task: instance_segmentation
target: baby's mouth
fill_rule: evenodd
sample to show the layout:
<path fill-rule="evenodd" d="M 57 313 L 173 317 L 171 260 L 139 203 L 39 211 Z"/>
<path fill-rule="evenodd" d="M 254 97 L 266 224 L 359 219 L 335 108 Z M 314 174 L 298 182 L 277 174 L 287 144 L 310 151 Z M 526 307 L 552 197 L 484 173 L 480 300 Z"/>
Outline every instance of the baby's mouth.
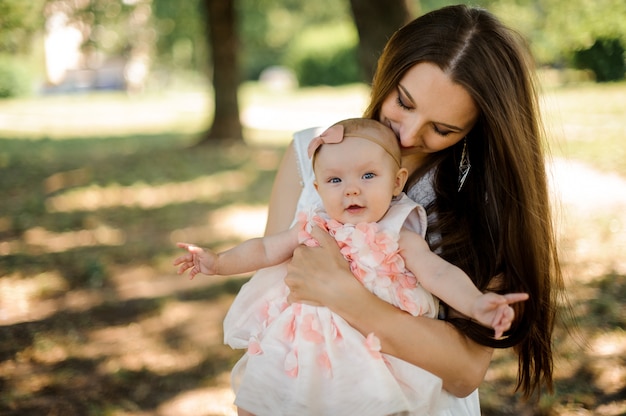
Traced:
<path fill-rule="evenodd" d="M 350 212 L 356 212 L 361 210 L 365 208 L 359 205 L 354 204 L 347 207 L 346 210 Z"/>

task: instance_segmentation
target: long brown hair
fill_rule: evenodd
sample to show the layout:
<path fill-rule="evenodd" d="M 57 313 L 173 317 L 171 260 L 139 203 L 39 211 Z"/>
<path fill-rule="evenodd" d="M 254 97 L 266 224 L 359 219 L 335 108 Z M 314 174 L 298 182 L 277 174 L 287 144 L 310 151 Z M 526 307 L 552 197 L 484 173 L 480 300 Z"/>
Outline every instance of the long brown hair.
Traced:
<path fill-rule="evenodd" d="M 432 247 L 445 259 L 463 269 L 480 289 L 501 292 L 528 292 L 531 298 L 516 307 L 516 320 L 504 339 L 494 340 L 491 331 L 465 319 L 447 318 L 450 322 L 479 344 L 500 348 L 514 346 L 518 355 L 519 367 L 517 388 L 527 397 L 544 385 L 552 392 L 552 335 L 557 305 L 557 296 L 563 288 L 545 167 L 544 133 L 541 126 L 531 60 L 523 39 L 485 10 L 459 5 L 442 8 L 421 16 L 398 30 L 390 39 L 381 55 L 372 87 L 371 102 L 364 116 L 379 119 L 383 101 L 394 91 L 406 71 L 420 62 L 434 63 L 456 83 L 464 87 L 474 100 L 480 112 L 479 119 L 465 140 L 472 167 L 463 188 L 458 192 L 458 169 L 463 141 L 432 156 L 428 166 L 435 169 L 434 186 L 436 199 L 426 210 L 437 214 L 428 231 L 442 236 Z M 424 172 L 421 168 L 409 179 L 408 187 Z"/>

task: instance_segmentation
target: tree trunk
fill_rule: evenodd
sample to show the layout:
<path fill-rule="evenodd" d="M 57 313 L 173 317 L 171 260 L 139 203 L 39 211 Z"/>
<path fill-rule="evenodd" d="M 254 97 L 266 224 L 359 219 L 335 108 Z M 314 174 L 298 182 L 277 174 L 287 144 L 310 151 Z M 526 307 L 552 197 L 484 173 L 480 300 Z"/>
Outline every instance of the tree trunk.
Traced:
<path fill-rule="evenodd" d="M 208 40 L 212 54 L 213 69 L 212 79 L 215 107 L 213 124 L 209 131 L 199 144 L 211 143 L 216 140 L 243 141 L 242 128 L 239 116 L 238 89 L 240 84 L 238 58 L 239 44 L 237 30 L 237 21 L 234 4 L 236 0 L 204 0 L 205 8 L 207 15 L 208 28 L 207 32 Z"/>
<path fill-rule="evenodd" d="M 376 68 L 377 61 L 389 37 L 399 28 L 412 19 L 413 14 L 410 6 L 408 0 L 350 0 L 351 8 L 359 36 L 359 58 L 363 76 L 365 82 L 371 82 Z"/>

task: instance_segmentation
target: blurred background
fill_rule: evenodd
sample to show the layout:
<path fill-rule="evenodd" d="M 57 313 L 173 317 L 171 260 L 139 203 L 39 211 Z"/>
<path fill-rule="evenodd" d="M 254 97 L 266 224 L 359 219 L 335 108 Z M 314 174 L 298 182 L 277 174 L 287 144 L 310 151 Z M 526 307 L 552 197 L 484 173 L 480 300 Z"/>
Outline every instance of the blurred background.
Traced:
<path fill-rule="evenodd" d="M 432 0 L 319 0 L 312 2 L 285 0 L 0 0 L 0 415 L 234 415 L 228 373 L 241 354 L 222 344 L 222 320 L 235 294 L 250 275 L 189 279 L 174 272 L 175 241 L 187 241 L 219 250 L 263 233 L 272 180 L 293 131 L 360 115 L 366 106 L 373 67 L 387 37 L 407 20 L 452 2 Z M 487 8 L 527 37 L 539 70 L 542 108 L 552 154 L 549 163 L 558 218 L 560 245 L 575 322 L 560 322 L 556 338 L 556 393 L 525 402 L 514 392 L 517 364 L 509 351 L 498 351 L 480 391 L 483 415 L 626 415 L 626 85 L 625 77 L 626 3 L 622 0 L 493 0 L 470 2 Z"/>

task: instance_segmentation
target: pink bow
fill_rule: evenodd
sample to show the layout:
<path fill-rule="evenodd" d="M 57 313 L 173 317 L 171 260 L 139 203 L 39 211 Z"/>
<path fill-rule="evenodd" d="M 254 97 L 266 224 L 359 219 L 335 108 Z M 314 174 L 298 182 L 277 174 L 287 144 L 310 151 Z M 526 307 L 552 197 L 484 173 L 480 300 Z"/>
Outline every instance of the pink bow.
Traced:
<path fill-rule="evenodd" d="M 344 135 L 344 127 L 341 125 L 334 125 L 326 130 L 321 134 L 313 139 L 310 143 L 308 147 L 308 155 L 310 159 L 315 152 L 317 148 L 323 144 L 336 144 L 342 142 Z"/>

